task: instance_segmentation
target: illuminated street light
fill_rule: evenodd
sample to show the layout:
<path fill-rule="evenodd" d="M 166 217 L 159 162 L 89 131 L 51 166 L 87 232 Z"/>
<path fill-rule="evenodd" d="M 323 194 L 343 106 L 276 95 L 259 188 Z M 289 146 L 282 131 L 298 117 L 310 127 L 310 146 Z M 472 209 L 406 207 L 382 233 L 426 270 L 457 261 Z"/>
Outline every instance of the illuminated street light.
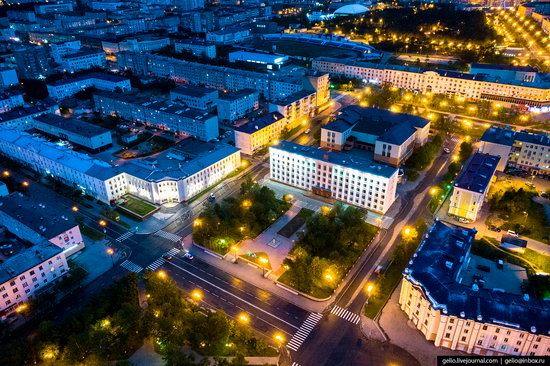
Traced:
<path fill-rule="evenodd" d="M 269 262 L 269 260 L 267 258 L 263 257 L 259 257 L 258 259 L 259 261 L 262 265 L 262 271 L 264 278 L 267 270 L 267 265 Z"/>
<path fill-rule="evenodd" d="M 411 229 L 409 226 L 406 226 L 403 230 L 403 234 L 406 236 L 410 235 L 412 230 Z"/>
<path fill-rule="evenodd" d="M 275 342 L 280 346 L 284 343 L 285 339 L 285 337 L 280 333 L 276 333 L 273 338 L 274 338 Z"/>
<path fill-rule="evenodd" d="M 200 226 L 202 223 L 202 221 L 201 220 L 197 218 L 197 219 L 194 220 L 193 225 L 196 227 Z"/>
<path fill-rule="evenodd" d="M 242 206 L 243 208 L 247 208 L 251 207 L 252 204 L 250 200 L 246 199 L 242 202 Z"/>
<path fill-rule="evenodd" d="M 19 305 L 15 309 L 17 313 L 20 313 L 24 311 L 28 308 L 28 304 L 24 303 L 23 303 Z"/>
<path fill-rule="evenodd" d="M 165 271 L 162 270 L 157 273 L 157 274 L 159 278 L 164 279 L 168 276 L 167 275 Z"/>
<path fill-rule="evenodd" d="M 201 291 L 197 289 L 192 291 L 191 296 L 195 301 L 201 301 L 203 296 Z"/>
<path fill-rule="evenodd" d="M 10 176 L 10 172 L 8 170 L 4 170 L 3 172 L 3 176 L 5 177 L 9 177 Z"/>
<path fill-rule="evenodd" d="M 453 155 L 452 158 L 452 160 L 456 162 L 457 161 L 459 160 L 459 156 L 457 155 Z"/>
<path fill-rule="evenodd" d="M 23 181 L 22 184 L 24 187 L 28 187 L 30 185 L 28 181 Z"/>
<path fill-rule="evenodd" d="M 436 187 L 432 187 L 430 190 L 430 195 L 432 195 L 432 196 L 436 195 L 438 190 L 437 189 Z"/>
<path fill-rule="evenodd" d="M 73 212 L 78 212 L 79 210 L 80 209 L 76 206 L 73 206 L 72 209 Z"/>
<path fill-rule="evenodd" d="M 231 250 L 232 249 L 234 253 L 234 260 L 236 264 L 238 257 L 238 246 L 235 245 L 236 246 L 232 246 Z M 242 229 L 243 229 L 243 227 L 239 228 Z M 241 231 L 242 233 L 242 230 Z"/>
<path fill-rule="evenodd" d="M 107 223 L 105 220 L 101 219 L 102 220 L 98 220 L 100 221 L 98 222 L 100 226 L 104 227 L 108 224 Z"/>
<path fill-rule="evenodd" d="M 237 319 L 242 323 L 245 324 L 249 323 L 250 319 L 249 315 L 248 314 L 243 312 L 244 313 L 239 314 Z"/>
<path fill-rule="evenodd" d="M 329 281 L 331 282 L 335 279 L 334 278 L 330 273 L 326 273 L 328 274 L 325 274 L 324 278 Z"/>

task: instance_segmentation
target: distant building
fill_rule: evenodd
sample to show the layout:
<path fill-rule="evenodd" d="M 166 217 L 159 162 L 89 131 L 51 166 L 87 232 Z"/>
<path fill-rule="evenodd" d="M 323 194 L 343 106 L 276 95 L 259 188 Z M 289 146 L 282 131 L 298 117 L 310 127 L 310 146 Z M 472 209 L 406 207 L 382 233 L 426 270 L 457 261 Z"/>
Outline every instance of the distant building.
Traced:
<path fill-rule="evenodd" d="M 480 140 L 480 150 L 481 152 L 501 157 L 497 169 L 502 172 L 507 166 L 524 170 L 536 175 L 550 175 L 550 139 L 547 134 L 541 133 L 539 134 L 513 131 L 509 129 L 491 127 L 485 131 Z"/>
<path fill-rule="evenodd" d="M 173 101 L 177 101 L 189 107 L 201 110 L 209 110 L 213 109 L 218 98 L 218 90 L 216 89 L 192 85 L 181 85 L 170 91 L 170 99 Z"/>
<path fill-rule="evenodd" d="M 216 58 L 216 46 L 203 40 L 199 39 L 192 39 L 188 40 L 179 40 L 175 42 L 175 53 L 182 53 L 183 51 L 187 51 L 198 57 L 204 57 L 212 59 Z"/>
<path fill-rule="evenodd" d="M 73 12 L 73 6 L 72 2 L 58 2 L 56 3 L 46 3 L 36 4 L 34 7 L 36 14 L 45 15 L 45 14 L 60 13 Z"/>
<path fill-rule="evenodd" d="M 7 68 L 1 68 L 0 71 L 0 88 L 7 88 L 19 84 L 19 82 L 16 71 L 15 69 Z"/>
<path fill-rule="evenodd" d="M 233 28 L 227 28 L 222 30 L 206 33 L 206 41 L 211 42 L 217 44 L 226 45 L 241 42 L 251 37 L 250 30 L 239 27 Z"/>
<path fill-rule="evenodd" d="M 148 34 L 147 35 L 132 37 L 124 37 L 112 39 L 102 40 L 102 49 L 108 54 L 114 54 L 125 51 L 144 52 L 149 52 L 159 50 L 164 48 L 170 46 L 170 38 L 168 37 L 155 36 Z"/>
<path fill-rule="evenodd" d="M 492 286 L 481 286 L 470 278 L 467 271 L 474 260 L 471 250 L 477 230 L 451 225 L 436 220 L 425 236 L 404 271 L 399 300 L 400 307 L 410 321 L 426 339 L 438 347 L 479 355 L 546 356 L 550 345 L 550 304 L 546 301 L 532 297 L 528 294 L 518 294 L 506 292 Z"/>
<path fill-rule="evenodd" d="M 288 122 L 290 128 L 296 127 L 301 123 L 306 123 L 309 119 L 311 117 L 315 115 L 318 107 L 317 98 L 317 92 L 313 91 L 302 90 L 291 95 L 283 99 L 272 101 L 269 106 L 269 111 L 276 111 L 284 115 Z"/>
<path fill-rule="evenodd" d="M 233 122 L 244 117 L 248 114 L 258 109 L 259 107 L 259 94 L 256 90 L 250 89 L 241 89 L 241 90 L 221 96 L 216 102 L 218 114 L 218 118 L 223 121 Z"/>
<path fill-rule="evenodd" d="M 18 129 L 16 130 L 22 131 L 27 130 L 32 128 L 34 124 L 34 117 L 48 113 L 59 113 L 59 106 L 49 98 L 39 103 L 37 103 L 31 106 L 23 108 L 19 108 L 0 114 L 0 127 L 5 128 Z"/>
<path fill-rule="evenodd" d="M 252 155 L 263 148 L 268 147 L 277 142 L 288 123 L 285 117 L 278 112 L 274 112 L 265 115 L 236 128 L 234 129 L 235 146 L 240 149 L 243 154 Z"/>
<path fill-rule="evenodd" d="M 106 129 L 102 127 L 73 118 L 65 118 L 61 116 L 53 114 L 44 114 L 34 118 L 34 129 L 51 136 L 62 139 L 91 151 L 100 151 L 112 145 L 112 138 L 110 130 Z"/>
<path fill-rule="evenodd" d="M 383 214 L 387 212 L 395 200 L 398 177 L 398 172 L 396 168 L 360 159 L 345 153 L 328 151 L 313 147 L 300 145 L 286 141 L 282 141 L 277 145 L 270 147 L 270 179 L 312 192 L 321 196 L 334 199 L 372 211 Z"/>
<path fill-rule="evenodd" d="M 476 221 L 486 199 L 490 184 L 493 180 L 500 158 L 497 156 L 481 153 L 475 153 L 468 161 L 455 181 L 450 201 L 449 214 L 472 221 Z"/>
<path fill-rule="evenodd" d="M 24 105 L 23 93 L 20 91 L 3 90 L 5 91 L 0 91 L 0 113 L 4 113 L 16 108 Z"/>
<path fill-rule="evenodd" d="M 531 83 L 536 81 L 536 77 L 538 73 L 538 69 L 530 66 L 516 66 L 510 65 L 488 64 L 472 63 L 469 70 L 470 74 L 484 74 L 496 78 L 500 78 L 503 80 L 515 80 L 521 82 Z"/>
<path fill-rule="evenodd" d="M 49 96 L 57 100 L 63 99 L 73 95 L 85 89 L 93 87 L 100 90 L 110 91 L 114 91 L 118 89 L 122 92 L 131 91 L 131 84 L 129 79 L 117 75 L 113 75 L 105 73 L 92 73 L 87 75 L 66 79 L 56 81 L 47 85 Z"/>
<path fill-rule="evenodd" d="M 72 72 L 88 69 L 96 67 L 104 67 L 106 64 L 106 56 L 104 51 L 100 51 L 91 49 L 82 49 L 81 51 L 63 56 L 60 63 L 62 68 L 67 71 Z"/>
<path fill-rule="evenodd" d="M 161 99 L 153 100 L 150 96 L 137 93 L 117 93 L 98 91 L 94 95 L 94 101 L 96 110 L 105 115 L 110 115 L 115 114 L 124 119 L 132 121 L 139 121 L 166 130 L 194 136 L 203 141 L 208 141 L 218 136 L 218 119 L 215 114 L 205 111 L 190 108 L 187 106 L 178 102 Z"/>
<path fill-rule="evenodd" d="M 50 62 L 48 51 L 44 47 L 32 45 L 28 45 L 14 50 L 13 53 L 17 67 L 17 71 L 20 77 L 28 79 L 44 79 L 53 72 Z"/>
<path fill-rule="evenodd" d="M 289 60 L 288 56 L 282 55 L 277 55 L 265 53 L 252 52 L 239 50 L 241 51 L 237 51 L 229 53 L 229 62 L 233 63 L 238 62 L 260 65 L 268 70 L 277 70 L 281 68 Z"/>
<path fill-rule="evenodd" d="M 60 63 L 62 62 L 62 57 L 78 52 L 81 48 L 81 40 L 74 40 L 70 40 L 60 41 L 54 43 L 50 43 L 50 52 L 55 62 Z"/>
<path fill-rule="evenodd" d="M 350 150 L 355 147 L 361 149 L 374 151 L 374 159 L 397 167 L 406 161 L 412 154 L 415 148 L 424 145 L 428 140 L 430 124 L 429 120 L 418 116 L 400 113 L 395 113 L 385 110 L 373 108 L 364 108 L 357 106 L 350 106 L 343 109 L 335 121 L 323 126 L 321 132 L 321 147 L 333 149 L 337 151 Z"/>

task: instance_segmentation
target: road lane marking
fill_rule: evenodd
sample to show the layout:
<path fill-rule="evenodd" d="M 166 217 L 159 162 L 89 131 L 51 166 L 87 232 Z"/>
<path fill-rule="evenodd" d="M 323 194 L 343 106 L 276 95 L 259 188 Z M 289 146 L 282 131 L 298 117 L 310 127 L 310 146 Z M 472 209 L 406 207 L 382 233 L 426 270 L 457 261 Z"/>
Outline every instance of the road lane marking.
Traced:
<path fill-rule="evenodd" d="M 354 313 L 353 313 L 346 309 L 338 306 L 336 304 L 331 311 L 331 313 L 343 319 L 352 323 L 352 324 L 357 325 L 360 321 L 360 316 Z"/>
<path fill-rule="evenodd" d="M 287 344 L 287 348 L 288 348 L 294 351 L 298 351 L 302 344 L 307 338 L 322 317 L 322 314 L 316 313 L 311 313 L 291 339 Z"/>
<path fill-rule="evenodd" d="M 167 262 L 170 264 L 200 280 L 207 283 L 217 289 L 231 296 L 264 313 L 292 327 L 293 328 L 298 329 L 300 328 L 296 326 L 257 306 L 249 302 L 230 292 L 214 284 L 183 268 L 179 266 L 172 262 Z"/>

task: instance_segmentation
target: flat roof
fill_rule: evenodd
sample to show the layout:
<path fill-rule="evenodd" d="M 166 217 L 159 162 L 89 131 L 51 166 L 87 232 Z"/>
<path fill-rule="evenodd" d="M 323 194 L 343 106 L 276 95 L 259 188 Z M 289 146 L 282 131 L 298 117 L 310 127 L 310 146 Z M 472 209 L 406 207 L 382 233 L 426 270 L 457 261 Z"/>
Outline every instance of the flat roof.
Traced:
<path fill-rule="evenodd" d="M 89 123 L 73 118 L 66 118 L 53 114 L 43 114 L 33 118 L 35 120 L 50 126 L 57 129 L 61 131 L 67 131 L 71 133 L 79 135 L 90 138 L 108 133 L 111 133 L 108 129 Z"/>
<path fill-rule="evenodd" d="M 461 270 L 469 257 L 470 249 L 475 238 L 476 230 L 444 223 L 436 219 L 403 273 L 405 278 L 419 288 L 430 302 L 434 309 L 452 316 L 473 320 L 477 322 L 512 327 L 535 333 L 531 328 L 535 326 L 537 334 L 547 334 L 550 330 L 550 303 L 533 297 L 523 296 L 489 288 L 480 288 L 471 284 L 461 283 Z"/>
<path fill-rule="evenodd" d="M 175 43 L 184 44 L 194 45 L 201 46 L 211 46 L 215 47 L 216 46 L 212 43 L 208 42 L 205 40 L 197 38 L 192 38 L 194 39 L 179 39 L 175 41 Z"/>
<path fill-rule="evenodd" d="M 308 158 L 313 159 L 356 170 L 378 176 L 389 178 L 398 173 L 396 168 L 366 160 L 361 159 L 343 152 L 336 152 L 314 147 L 306 146 L 287 141 L 282 141 L 276 146 L 271 146 L 270 149 L 279 150 L 295 154 Z"/>
<path fill-rule="evenodd" d="M 232 101 L 240 99 L 244 97 L 246 97 L 253 94 L 259 94 L 258 90 L 247 88 L 243 89 L 228 93 L 219 97 L 220 100 Z"/>
<path fill-rule="evenodd" d="M 286 117 L 278 112 L 273 112 L 262 116 L 253 121 L 247 123 L 236 128 L 235 129 L 236 131 L 249 134 L 252 134 L 264 128 L 269 126 L 278 121 Z"/>
<path fill-rule="evenodd" d="M 101 54 L 102 54 L 106 53 L 102 50 L 96 49 L 81 49 L 80 51 L 62 56 L 62 59 L 71 59 L 83 56 Z"/>
<path fill-rule="evenodd" d="M 518 66 L 502 64 L 491 64 L 475 63 L 471 63 L 470 65 L 470 69 L 475 68 L 479 69 L 498 70 L 520 71 L 525 72 L 538 72 L 538 69 L 534 67 L 530 66 Z"/>
<path fill-rule="evenodd" d="M 170 91 L 170 95 L 171 93 L 195 97 L 203 97 L 212 93 L 217 93 L 218 91 L 217 89 L 211 88 L 206 87 L 197 85 L 188 84 L 186 85 L 182 85 L 175 88 Z"/>
<path fill-rule="evenodd" d="M 266 53 L 254 52 L 240 50 L 236 51 L 230 53 L 229 56 L 230 60 L 233 56 L 234 57 L 241 61 L 245 61 L 249 59 L 256 60 L 260 60 L 266 63 L 274 63 L 287 60 L 289 56 L 283 55 L 278 55 Z"/>
<path fill-rule="evenodd" d="M 51 105 L 41 104 L 36 104 L 29 107 L 19 108 L 0 114 L 0 123 L 4 122 L 8 122 L 16 119 L 32 115 L 46 112 L 50 110 L 55 105 L 55 103 Z"/>
<path fill-rule="evenodd" d="M 534 144 L 546 146 L 550 147 L 550 138 L 547 134 L 543 133 L 530 133 L 522 131 L 520 132 L 514 131 L 508 128 L 491 127 L 485 131 L 480 140 L 486 142 L 509 146 L 513 146 L 514 142 L 517 141 Z"/>
<path fill-rule="evenodd" d="M 476 152 L 468 161 L 455 181 L 454 186 L 463 189 L 480 193 L 483 193 L 489 185 L 499 163 L 500 157 L 482 153 Z"/>
<path fill-rule="evenodd" d="M 48 85 L 55 86 L 66 85 L 85 80 L 94 79 L 99 79 L 112 82 L 121 82 L 129 79 L 121 76 L 105 73 L 94 72 L 89 74 L 67 79 L 58 80 L 48 84 Z"/>

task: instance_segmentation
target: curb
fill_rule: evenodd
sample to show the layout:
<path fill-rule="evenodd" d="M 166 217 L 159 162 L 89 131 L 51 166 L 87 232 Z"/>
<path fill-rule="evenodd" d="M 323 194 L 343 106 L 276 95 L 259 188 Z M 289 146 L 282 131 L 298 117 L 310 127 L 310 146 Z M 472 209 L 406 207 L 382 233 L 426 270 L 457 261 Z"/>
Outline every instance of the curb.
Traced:
<path fill-rule="evenodd" d="M 208 249 L 207 248 L 195 243 L 196 242 L 192 242 L 192 245 L 197 247 L 201 249 L 204 252 L 209 255 L 217 258 L 221 260 L 225 257 L 218 253 L 216 253 Z"/>
<path fill-rule="evenodd" d="M 313 301 L 320 302 L 324 302 L 329 300 L 332 298 L 333 294 L 324 299 L 320 299 L 307 294 L 297 290 L 291 287 L 276 280 L 274 282 L 276 286 L 280 287 L 288 291 L 297 295 L 300 295 L 309 299 Z"/>

